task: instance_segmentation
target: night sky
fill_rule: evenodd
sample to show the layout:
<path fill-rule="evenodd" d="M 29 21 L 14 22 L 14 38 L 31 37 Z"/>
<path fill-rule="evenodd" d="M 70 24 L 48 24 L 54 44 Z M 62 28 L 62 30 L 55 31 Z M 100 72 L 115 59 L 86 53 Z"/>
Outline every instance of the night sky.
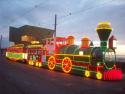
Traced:
<path fill-rule="evenodd" d="M 83 37 L 89 37 L 92 41 L 99 40 L 98 36 L 95 30 L 97 26 L 97 24 L 101 21 L 108 21 L 111 23 L 113 30 L 112 35 L 113 33 L 116 37 L 119 45 L 125 45 L 125 0 L 0 0 L 0 36 L 2 33 L 3 37 L 3 47 L 5 47 L 9 45 L 8 37 L 9 31 L 9 26 L 13 26 L 18 27 L 28 24 L 28 25 L 32 25 L 42 27 L 53 29 L 54 27 L 54 15 L 57 14 L 57 36 L 62 36 L 66 37 L 69 35 L 74 35 L 76 39 L 76 41 L 78 41 Z"/>

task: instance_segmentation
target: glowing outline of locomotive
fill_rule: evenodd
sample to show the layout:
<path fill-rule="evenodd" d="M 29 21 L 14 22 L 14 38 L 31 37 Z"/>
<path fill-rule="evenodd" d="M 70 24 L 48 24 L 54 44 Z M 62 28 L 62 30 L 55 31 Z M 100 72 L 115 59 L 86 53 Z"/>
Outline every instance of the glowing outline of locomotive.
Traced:
<path fill-rule="evenodd" d="M 83 38 L 82 41 L 83 41 L 81 47 L 74 45 L 74 38 L 73 36 L 69 36 L 67 39 L 63 37 L 49 38 L 46 39 L 46 45 L 42 46 L 43 45 L 30 45 L 25 48 L 18 45 L 19 46 L 13 46 L 8 48 L 6 53 L 6 57 L 12 60 L 26 60 L 28 64 L 38 66 L 38 67 L 45 66 L 49 66 L 47 67 L 51 70 L 53 70 L 57 67 L 61 67 L 64 73 L 69 73 L 74 70 L 79 70 L 83 72 L 84 76 L 98 79 L 107 80 L 121 80 L 122 78 L 122 73 L 121 69 L 117 68 L 116 64 L 116 59 L 115 50 L 110 48 L 107 48 L 107 41 L 112 30 L 110 23 L 106 22 L 101 22 L 100 24 L 99 22 L 97 29 L 96 29 L 100 39 L 101 40 L 100 47 L 90 47 L 89 44 L 89 39 L 87 38 Z"/>

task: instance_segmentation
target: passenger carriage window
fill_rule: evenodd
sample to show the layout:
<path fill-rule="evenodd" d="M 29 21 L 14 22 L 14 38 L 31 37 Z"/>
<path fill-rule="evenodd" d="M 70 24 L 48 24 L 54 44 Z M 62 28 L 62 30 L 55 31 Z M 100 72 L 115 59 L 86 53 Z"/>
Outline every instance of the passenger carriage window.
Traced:
<path fill-rule="evenodd" d="M 32 50 L 30 50 L 30 54 L 32 54 Z"/>
<path fill-rule="evenodd" d="M 51 45 L 54 45 L 54 43 L 51 43 Z"/>
<path fill-rule="evenodd" d="M 56 42 L 57 46 L 59 43 L 60 42 Z"/>
<path fill-rule="evenodd" d="M 29 52 L 31 54 L 32 54 L 30 49 Z"/>
<path fill-rule="evenodd" d="M 29 49 L 29 54 L 31 54 L 31 51 Z"/>
<path fill-rule="evenodd" d="M 29 50 L 29 54 L 31 54 L 31 50 Z"/>
<path fill-rule="evenodd" d="M 39 54 L 41 54 L 41 50 L 39 50 Z"/>
<path fill-rule="evenodd" d="M 46 50 L 43 50 L 43 55 L 46 55 Z"/>
<path fill-rule="evenodd" d="M 36 48 L 35 53 L 36 54 L 38 54 L 37 50 L 38 51 Z"/>
<path fill-rule="evenodd" d="M 35 50 L 33 50 L 33 54 L 35 54 Z"/>
<path fill-rule="evenodd" d="M 38 50 L 36 48 L 36 53 L 34 53 L 38 55 Z"/>
<path fill-rule="evenodd" d="M 37 50 L 37 54 L 39 55 L 40 54 L 40 50 Z"/>
<path fill-rule="evenodd" d="M 50 44 L 50 39 L 48 39 L 48 44 Z"/>
<path fill-rule="evenodd" d="M 54 41 L 54 39 L 51 39 L 51 41 Z"/>
<path fill-rule="evenodd" d="M 32 53 L 35 54 L 35 50 L 32 50 Z"/>

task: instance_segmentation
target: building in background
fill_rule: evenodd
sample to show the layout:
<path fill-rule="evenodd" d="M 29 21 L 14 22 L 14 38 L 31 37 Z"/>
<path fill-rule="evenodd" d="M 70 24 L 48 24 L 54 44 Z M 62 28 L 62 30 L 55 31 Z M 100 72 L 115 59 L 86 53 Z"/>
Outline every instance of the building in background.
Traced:
<path fill-rule="evenodd" d="M 43 41 L 45 38 L 49 38 L 53 36 L 54 30 L 44 28 L 33 26 L 25 25 L 23 26 L 18 28 L 12 27 L 9 28 L 9 40 L 10 42 L 14 42 L 14 44 L 22 44 L 22 42 L 25 46 L 26 45 L 30 43 L 32 42 L 30 41 L 40 41 L 38 42 L 43 43 Z"/>

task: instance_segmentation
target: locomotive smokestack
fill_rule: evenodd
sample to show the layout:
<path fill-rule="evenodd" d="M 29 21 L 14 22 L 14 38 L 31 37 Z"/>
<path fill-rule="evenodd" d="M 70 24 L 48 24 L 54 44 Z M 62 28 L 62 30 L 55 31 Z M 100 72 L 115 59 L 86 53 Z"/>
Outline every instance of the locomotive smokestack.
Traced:
<path fill-rule="evenodd" d="M 109 37 L 112 30 L 111 26 L 109 22 L 100 22 L 97 27 L 96 30 L 100 39 L 101 42 L 100 45 L 102 48 L 102 50 L 105 50 L 107 47 L 107 41 Z"/>

